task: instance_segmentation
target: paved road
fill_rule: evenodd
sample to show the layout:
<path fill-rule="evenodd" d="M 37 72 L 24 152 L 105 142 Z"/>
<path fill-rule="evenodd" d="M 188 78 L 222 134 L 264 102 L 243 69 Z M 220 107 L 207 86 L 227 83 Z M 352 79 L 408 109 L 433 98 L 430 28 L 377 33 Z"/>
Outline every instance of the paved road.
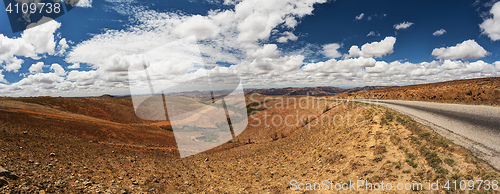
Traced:
<path fill-rule="evenodd" d="M 380 100 L 377 102 L 373 102 L 378 104 L 408 115 L 414 118 L 415 120 L 431 127 L 438 133 L 453 141 L 453 142 L 470 150 L 473 154 L 489 163 L 495 169 L 500 171 L 500 107 L 472 105 L 465 105 L 427 102 L 392 100 Z"/>

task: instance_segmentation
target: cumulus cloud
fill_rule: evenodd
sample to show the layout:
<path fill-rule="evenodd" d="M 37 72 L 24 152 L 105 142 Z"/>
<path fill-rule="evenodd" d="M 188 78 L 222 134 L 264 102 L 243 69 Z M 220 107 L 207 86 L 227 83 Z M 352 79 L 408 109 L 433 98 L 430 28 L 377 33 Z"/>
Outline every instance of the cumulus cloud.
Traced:
<path fill-rule="evenodd" d="M 69 47 L 67 40 L 64 38 L 62 38 L 59 42 L 56 49 L 57 53 L 57 55 L 58 55 L 62 56 L 66 51 Z"/>
<path fill-rule="evenodd" d="M 281 43 L 285 43 L 289 41 L 289 40 L 294 41 L 295 41 L 299 38 L 292 33 L 292 32 L 287 31 L 281 34 L 283 35 L 281 37 L 277 39 L 277 42 Z"/>
<path fill-rule="evenodd" d="M 493 17 L 487 19 L 480 24 L 480 27 L 482 31 L 482 33 L 487 35 L 491 40 L 495 41 L 500 40 L 500 2 L 496 2 L 492 7 L 490 11 Z"/>
<path fill-rule="evenodd" d="M 273 42 L 283 43 L 298 40 L 293 31 L 302 17 L 312 14 L 314 4 L 327 2 L 324 0 L 300 1 L 296 0 L 271 1 L 265 0 L 224 1 L 228 5 L 234 5 L 234 8 L 210 11 L 205 15 L 195 15 L 171 13 L 161 13 L 128 5 L 122 7 L 132 14 L 131 19 L 137 23 L 123 30 L 106 30 L 70 48 L 66 39 L 59 40 L 57 44 L 52 36 L 42 36 L 53 41 L 29 43 L 28 39 L 20 41 L 15 38 L 4 38 L 11 47 L 5 48 L 0 46 L 0 53 L 8 53 L 9 58 L 0 54 L 4 69 L 0 69 L 0 82 L 6 82 L 3 75 L 7 64 L 22 60 L 16 57 L 39 59 L 45 54 L 65 55 L 65 61 L 73 64 L 65 68 L 58 64 L 52 64 L 49 72 L 43 72 L 44 64 L 35 64 L 28 70 L 32 73 L 17 83 L 1 86 L 0 93 L 7 95 L 25 96 L 30 95 L 100 95 L 104 92 L 128 94 L 128 71 L 130 66 L 149 64 L 144 62 L 144 53 L 191 35 L 196 36 L 195 47 L 184 48 L 173 46 L 174 50 L 164 53 L 157 53 L 158 57 L 168 58 L 177 55 L 176 50 L 182 50 L 187 60 L 166 62 L 156 73 L 166 76 L 174 81 L 186 81 L 186 77 L 210 73 L 234 73 L 239 75 L 245 87 L 284 87 L 302 85 L 330 85 L 334 83 L 339 86 L 374 85 L 401 85 L 451 80 L 449 79 L 500 76 L 500 63 L 489 64 L 483 61 L 478 61 L 471 63 L 441 54 L 457 49 L 445 48 L 436 60 L 430 62 L 414 63 L 398 61 L 378 61 L 378 59 L 394 52 L 395 37 L 386 37 L 382 40 L 365 44 L 360 46 L 352 45 L 345 56 L 339 59 L 341 54 L 338 50 L 341 46 L 336 43 L 321 46 L 322 55 L 332 58 L 325 61 L 313 62 L 305 59 L 309 51 L 297 51 L 285 52 L 281 45 Z M 195 63 L 190 54 L 201 51 L 203 62 Z M 80 69 L 80 64 L 85 64 L 91 67 L 91 71 Z M 199 70 L 202 65 L 210 66 L 209 70 Z M 8 69 L 13 72 L 18 66 L 12 65 Z M 152 58 L 149 62 L 163 62 Z M 404 22 L 408 27 L 414 23 Z M 478 55 L 471 54 L 464 58 Z M 369 17 L 364 15 L 360 19 Z"/>
<path fill-rule="evenodd" d="M 92 0 L 79 0 L 77 5 L 75 6 L 81 7 L 88 8 L 92 7 Z"/>
<path fill-rule="evenodd" d="M 408 22 L 404 21 L 404 22 L 397 24 L 396 24 L 392 27 L 395 27 L 393 28 L 397 30 L 406 29 L 412 26 L 413 25 L 415 24 L 411 22 Z"/>
<path fill-rule="evenodd" d="M 251 75 L 260 74 L 272 74 L 281 71 L 292 71 L 300 67 L 305 57 L 299 54 L 290 54 L 284 55 L 276 44 L 266 44 L 270 37 L 278 35 L 277 42 L 283 43 L 297 40 L 297 36 L 293 35 L 293 29 L 298 23 L 298 19 L 311 14 L 315 3 L 325 3 L 326 0 L 301 1 L 297 0 L 276 1 L 258 0 L 246 0 L 231 3 L 236 6 L 232 9 L 210 10 L 206 16 L 170 13 L 163 13 L 137 8 L 132 5 L 126 7 L 128 13 L 133 13 L 132 18 L 140 24 L 121 30 L 109 30 L 102 34 L 97 35 L 76 45 L 69 51 L 65 60 L 69 63 L 86 63 L 97 70 L 96 74 L 101 74 L 98 79 L 106 79 L 107 75 L 122 73 L 127 71 L 129 66 L 140 62 L 140 54 L 190 35 L 195 35 L 199 42 L 196 47 L 204 57 L 204 65 L 213 67 L 217 69 Z M 173 69 L 169 72 L 176 75 L 169 78 L 176 80 L 180 73 L 193 72 L 192 68 L 179 70 Z M 215 64 L 231 64 L 230 68 L 220 67 Z M 67 77 L 75 77 L 74 73 L 69 72 Z M 174 67 L 182 67 L 178 64 Z"/>
<path fill-rule="evenodd" d="M 467 40 L 454 46 L 447 47 L 437 48 L 432 51 L 432 55 L 436 57 L 438 59 L 448 59 L 452 60 L 461 59 L 465 60 L 470 59 L 476 59 L 484 57 L 490 54 L 481 46 L 474 40 Z"/>
<path fill-rule="evenodd" d="M 8 83 L 7 80 L 6 80 L 4 75 L 3 74 L 3 70 L 0 70 L 0 83 Z"/>
<path fill-rule="evenodd" d="M 332 44 L 327 44 L 322 47 L 323 48 L 322 53 L 326 56 L 333 59 L 333 58 L 337 58 L 342 56 L 342 55 L 338 50 L 341 46 L 340 44 L 336 43 L 330 43 Z"/>
<path fill-rule="evenodd" d="M 41 59 L 40 54 L 54 54 L 56 45 L 54 34 L 61 24 L 53 20 L 41 25 L 25 30 L 21 35 L 21 37 L 15 38 L 9 38 L 5 36 L 0 34 L 0 65 L 3 65 L 6 71 L 18 72 L 25 60 L 18 58 L 23 57 L 35 59 Z"/>
<path fill-rule="evenodd" d="M 18 72 L 18 71 L 22 66 L 22 64 L 24 61 L 25 60 L 14 58 L 12 59 L 11 60 L 9 64 L 8 62 L 4 68 L 6 71 L 11 72 Z"/>
<path fill-rule="evenodd" d="M 43 72 L 44 62 L 39 62 L 35 64 L 32 64 L 29 69 L 29 72 L 33 74 L 38 73 L 39 73 Z"/>
<path fill-rule="evenodd" d="M 60 76 L 64 76 L 66 73 L 63 67 L 60 65 L 56 63 L 55 63 L 51 65 L 50 70 L 53 70 L 56 75 Z"/>
<path fill-rule="evenodd" d="M 363 19 L 363 18 L 365 14 L 363 13 L 362 13 L 354 18 L 356 19 L 354 20 L 359 20 Z"/>
<path fill-rule="evenodd" d="M 74 63 L 74 64 L 67 67 L 69 69 L 76 69 L 80 68 L 80 64 L 78 63 Z"/>
<path fill-rule="evenodd" d="M 278 58 L 280 54 L 280 53 L 276 44 L 266 44 L 262 46 L 264 47 L 258 47 L 257 49 L 253 49 L 248 51 L 248 54 L 250 58 Z"/>
<path fill-rule="evenodd" d="M 446 33 L 446 30 L 442 29 L 438 30 L 433 33 L 433 36 L 440 36 Z"/>
<path fill-rule="evenodd" d="M 386 38 L 382 40 L 379 42 L 365 43 L 367 44 L 362 45 L 361 49 L 357 46 L 355 45 L 350 48 L 349 53 L 350 54 L 343 56 L 346 58 L 353 57 L 357 57 L 361 56 L 366 57 L 377 57 L 379 58 L 389 54 L 391 54 L 395 51 L 393 49 L 396 42 L 396 38 L 394 37 L 386 37 Z"/>
<path fill-rule="evenodd" d="M 199 40 L 203 40 L 208 38 L 212 38 L 216 36 L 219 32 L 219 28 L 210 18 L 198 15 L 194 15 L 194 16 L 181 19 L 180 24 L 176 26 L 175 30 L 174 31 L 178 36 L 182 38 L 191 36 L 195 35 Z"/>

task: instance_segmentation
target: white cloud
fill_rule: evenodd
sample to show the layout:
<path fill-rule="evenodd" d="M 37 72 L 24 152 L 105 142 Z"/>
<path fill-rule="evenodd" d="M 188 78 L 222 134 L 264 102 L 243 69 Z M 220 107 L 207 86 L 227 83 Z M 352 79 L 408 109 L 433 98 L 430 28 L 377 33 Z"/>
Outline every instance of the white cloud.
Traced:
<path fill-rule="evenodd" d="M 202 40 L 210 38 L 214 38 L 219 32 L 219 27 L 208 17 L 206 17 L 198 15 L 194 15 L 194 16 L 186 18 L 184 18 L 180 21 L 180 24 L 176 26 L 174 31 L 178 36 L 182 38 L 191 36 L 195 35 L 199 40 Z"/>
<path fill-rule="evenodd" d="M 0 66 L 3 65 L 6 71 L 18 72 L 21 67 L 24 60 L 17 58 L 19 57 L 23 57 L 35 59 L 40 59 L 40 54 L 54 54 L 56 44 L 54 35 L 55 31 L 59 28 L 61 24 L 53 20 L 41 25 L 25 30 L 21 35 L 21 37 L 15 38 L 9 38 L 0 34 Z"/>
<path fill-rule="evenodd" d="M 332 44 L 327 44 L 322 47 L 323 48 L 322 53 L 326 56 L 333 59 L 333 58 L 337 58 L 342 56 L 342 55 L 338 50 L 341 46 L 340 44 L 336 43 L 330 43 Z"/>
<path fill-rule="evenodd" d="M 370 31 L 367 35 L 367 37 L 374 36 L 380 36 L 380 33 L 374 31 Z"/>
<path fill-rule="evenodd" d="M 446 30 L 442 29 L 438 30 L 433 33 L 433 36 L 440 36 L 446 33 Z"/>
<path fill-rule="evenodd" d="M 480 24 L 480 27 L 482 31 L 482 33 L 487 35 L 491 40 L 495 41 L 500 40 L 500 2 L 496 2 L 492 7 L 490 11 L 490 13 L 494 16 L 491 18 L 487 19 Z"/>
<path fill-rule="evenodd" d="M 56 63 L 55 63 L 51 65 L 50 70 L 53 70 L 56 75 L 60 76 L 64 76 L 66 73 L 63 67 L 60 65 Z"/>
<path fill-rule="evenodd" d="M 0 83 L 8 83 L 8 82 L 5 78 L 5 76 L 3 74 L 3 70 L 0 69 Z"/>
<path fill-rule="evenodd" d="M 77 5 L 75 6 L 81 7 L 88 8 L 92 7 L 92 0 L 79 0 Z"/>
<path fill-rule="evenodd" d="M 313 4 L 327 2 L 323 0 L 313 1 L 286 0 L 280 1 L 256 0 L 239 0 L 226 3 L 236 6 L 232 9 L 210 11 L 207 16 L 170 13 L 160 13 L 127 5 L 122 7 L 135 15 L 130 18 L 138 24 L 123 30 L 108 30 L 76 45 L 69 50 L 66 40 L 61 39 L 58 44 L 41 43 L 33 44 L 19 38 L 13 39 L 7 38 L 7 43 L 12 47 L 6 48 L 0 46 L 0 53 L 8 53 L 8 57 L 0 54 L 0 60 L 6 64 L 18 60 L 16 56 L 31 58 L 40 58 L 41 52 L 66 55 L 66 61 L 74 64 L 67 67 L 68 73 L 59 64 L 52 64 L 50 73 L 45 73 L 36 67 L 30 68 L 31 75 L 16 83 L 0 87 L 0 93 L 7 95 L 63 95 L 72 96 L 80 94 L 91 95 L 100 95 L 104 92 L 126 94 L 129 90 L 127 84 L 127 70 L 130 65 L 143 64 L 143 53 L 189 35 L 196 35 L 198 39 L 196 48 L 205 56 L 204 64 L 213 67 L 209 72 L 237 73 L 247 88 L 300 86 L 309 85 L 330 85 L 334 83 L 339 86 L 380 85 L 403 85 L 417 83 L 426 83 L 453 79 L 500 76 L 500 63 L 489 64 L 482 61 L 471 63 L 458 60 L 437 60 L 429 62 L 415 63 L 396 61 L 377 61 L 377 59 L 394 52 L 395 37 L 389 37 L 377 42 L 367 43 L 359 47 L 354 45 L 342 59 L 334 59 L 340 57 L 340 45 L 335 43 L 322 46 L 321 50 L 324 55 L 333 58 L 326 61 L 314 62 L 304 62 L 309 51 L 302 50 L 285 53 L 279 44 L 270 44 L 274 38 L 281 43 L 298 40 L 293 31 L 301 17 L 312 14 Z M 182 81 L 182 74 L 197 75 L 206 72 L 195 69 L 191 60 L 181 65 L 163 65 L 158 73 L 167 75 L 174 81 Z M 89 71 L 70 70 L 80 68 L 80 63 L 84 63 L 94 68 Z M 166 57 L 176 55 L 176 52 L 168 52 Z M 193 52 L 193 48 L 181 48 L 189 52 Z M 0 69 L 0 83 L 4 77 Z M 53 40 L 51 36 L 42 36 L 46 39 Z M 225 62 L 224 66 L 215 63 Z"/>
<path fill-rule="evenodd" d="M 20 59 L 14 58 L 9 62 L 11 63 L 7 63 L 5 67 L 3 68 L 7 71 L 10 72 L 18 72 L 18 71 L 22 66 L 22 64 L 24 61 Z"/>
<path fill-rule="evenodd" d="M 36 73 L 40 73 L 43 72 L 44 62 L 39 62 L 35 64 L 31 64 L 33 65 L 31 67 L 30 65 L 29 72 L 34 74 Z"/>
<path fill-rule="evenodd" d="M 256 49 L 249 50 L 248 53 L 249 58 L 278 58 L 280 54 L 280 53 L 276 44 L 266 44 L 262 46 L 264 47 L 260 47 Z"/>
<path fill-rule="evenodd" d="M 363 19 L 363 18 L 365 14 L 363 13 L 362 13 L 354 18 L 356 19 L 354 20 L 359 20 Z"/>
<path fill-rule="evenodd" d="M 35 52 L 38 53 L 44 53 L 53 54 L 55 50 L 56 43 L 54 39 L 54 33 L 61 25 L 62 24 L 53 20 L 48 22 L 47 22 L 42 25 L 39 25 L 33 28 L 28 29 L 24 31 L 21 37 L 24 40 L 35 47 Z"/>
<path fill-rule="evenodd" d="M 394 27 L 394 29 L 398 30 L 402 29 L 406 29 L 412 26 L 413 25 L 415 24 L 411 22 L 408 22 L 404 21 L 404 22 L 397 24 L 396 24 L 392 27 Z"/>
<path fill-rule="evenodd" d="M 86 63 L 96 69 L 101 79 L 105 79 L 109 75 L 127 71 L 129 65 L 140 62 L 133 57 L 137 57 L 153 48 L 157 48 L 188 35 L 196 35 L 199 41 L 197 46 L 205 58 L 205 65 L 217 67 L 216 63 L 224 63 L 235 64 L 228 68 L 217 68 L 233 71 L 239 71 L 253 75 L 251 67 L 258 69 L 257 73 L 275 73 L 279 71 L 292 71 L 301 66 L 305 56 L 298 54 L 283 55 L 277 45 L 261 43 L 269 40 L 272 35 L 281 35 L 277 42 L 296 41 L 297 37 L 293 34 L 293 28 L 298 24 L 297 19 L 312 14 L 313 4 L 326 2 L 326 0 L 312 0 L 306 1 L 294 0 L 278 1 L 256 0 L 245 0 L 235 3 L 235 9 L 209 11 L 207 16 L 155 12 L 129 6 L 125 6 L 139 24 L 123 30 L 109 30 L 80 43 L 71 49 L 67 55 L 66 62 L 73 63 Z M 177 70 L 172 68 L 171 73 L 177 75 L 190 69 Z M 278 27 L 284 27 L 286 30 L 280 32 Z M 67 77 L 74 75 L 70 72 Z M 178 79 L 173 75 L 171 79 Z"/>
<path fill-rule="evenodd" d="M 494 61 L 494 65 L 497 71 L 500 72 L 500 61 L 496 61 L 495 63 Z"/>
<path fill-rule="evenodd" d="M 60 56 L 64 55 L 64 54 L 69 47 L 67 40 L 64 38 L 62 38 L 59 42 L 56 49 L 57 53 L 57 55 L 61 55 Z"/>
<path fill-rule="evenodd" d="M 474 40 L 467 40 L 454 46 L 447 47 L 437 48 L 432 51 L 432 55 L 436 57 L 438 59 L 448 59 L 452 60 L 461 59 L 467 60 L 468 59 L 476 59 L 484 57 L 490 54 Z"/>
<path fill-rule="evenodd" d="M 394 45 L 396 42 L 396 38 L 394 37 L 387 37 L 379 42 L 377 42 L 367 43 L 362 46 L 360 50 L 359 47 L 355 45 L 350 48 L 349 53 L 349 54 L 344 56 L 345 58 L 352 57 L 356 57 L 360 56 L 367 57 L 377 57 L 379 58 L 386 55 L 391 54 L 394 52 L 393 47 L 394 49 Z"/>
<path fill-rule="evenodd" d="M 292 32 L 287 31 L 281 34 L 283 35 L 281 37 L 277 39 L 277 42 L 281 43 L 285 43 L 289 41 L 287 40 L 295 41 L 299 38 L 292 33 Z"/>
<path fill-rule="evenodd" d="M 67 67 L 69 69 L 76 69 L 80 68 L 80 64 L 78 63 L 74 63 L 74 64 Z"/>
<path fill-rule="evenodd" d="M 69 72 L 67 76 L 67 79 L 71 81 L 76 81 L 77 83 L 77 84 L 86 86 L 94 84 L 100 76 L 100 73 L 96 71 L 78 71 L 74 70 L 70 72 Z"/>

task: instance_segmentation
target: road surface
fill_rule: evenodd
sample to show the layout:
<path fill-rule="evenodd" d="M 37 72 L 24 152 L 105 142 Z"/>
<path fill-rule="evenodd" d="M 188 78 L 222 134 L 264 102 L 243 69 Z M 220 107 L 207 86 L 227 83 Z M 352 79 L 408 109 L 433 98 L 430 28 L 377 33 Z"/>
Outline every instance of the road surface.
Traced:
<path fill-rule="evenodd" d="M 467 105 L 413 101 L 388 100 L 379 100 L 371 103 L 379 104 L 408 115 L 414 118 L 415 120 L 431 127 L 439 134 L 449 139 L 455 143 L 464 147 L 469 150 L 477 157 L 486 161 L 495 169 L 500 171 L 500 107 L 477 105 Z"/>

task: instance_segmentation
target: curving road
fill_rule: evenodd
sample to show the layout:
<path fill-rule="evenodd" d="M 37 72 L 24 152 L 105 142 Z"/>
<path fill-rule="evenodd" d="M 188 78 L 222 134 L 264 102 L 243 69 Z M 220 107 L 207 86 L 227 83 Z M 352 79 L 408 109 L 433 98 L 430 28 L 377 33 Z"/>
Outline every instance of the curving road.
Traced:
<path fill-rule="evenodd" d="M 500 107 L 477 105 L 465 105 L 427 102 L 394 100 L 380 100 L 369 102 L 384 106 L 413 117 L 415 120 L 431 127 L 439 134 L 449 139 L 455 143 L 464 147 L 472 152 L 473 154 L 489 163 L 494 168 L 500 171 Z"/>

